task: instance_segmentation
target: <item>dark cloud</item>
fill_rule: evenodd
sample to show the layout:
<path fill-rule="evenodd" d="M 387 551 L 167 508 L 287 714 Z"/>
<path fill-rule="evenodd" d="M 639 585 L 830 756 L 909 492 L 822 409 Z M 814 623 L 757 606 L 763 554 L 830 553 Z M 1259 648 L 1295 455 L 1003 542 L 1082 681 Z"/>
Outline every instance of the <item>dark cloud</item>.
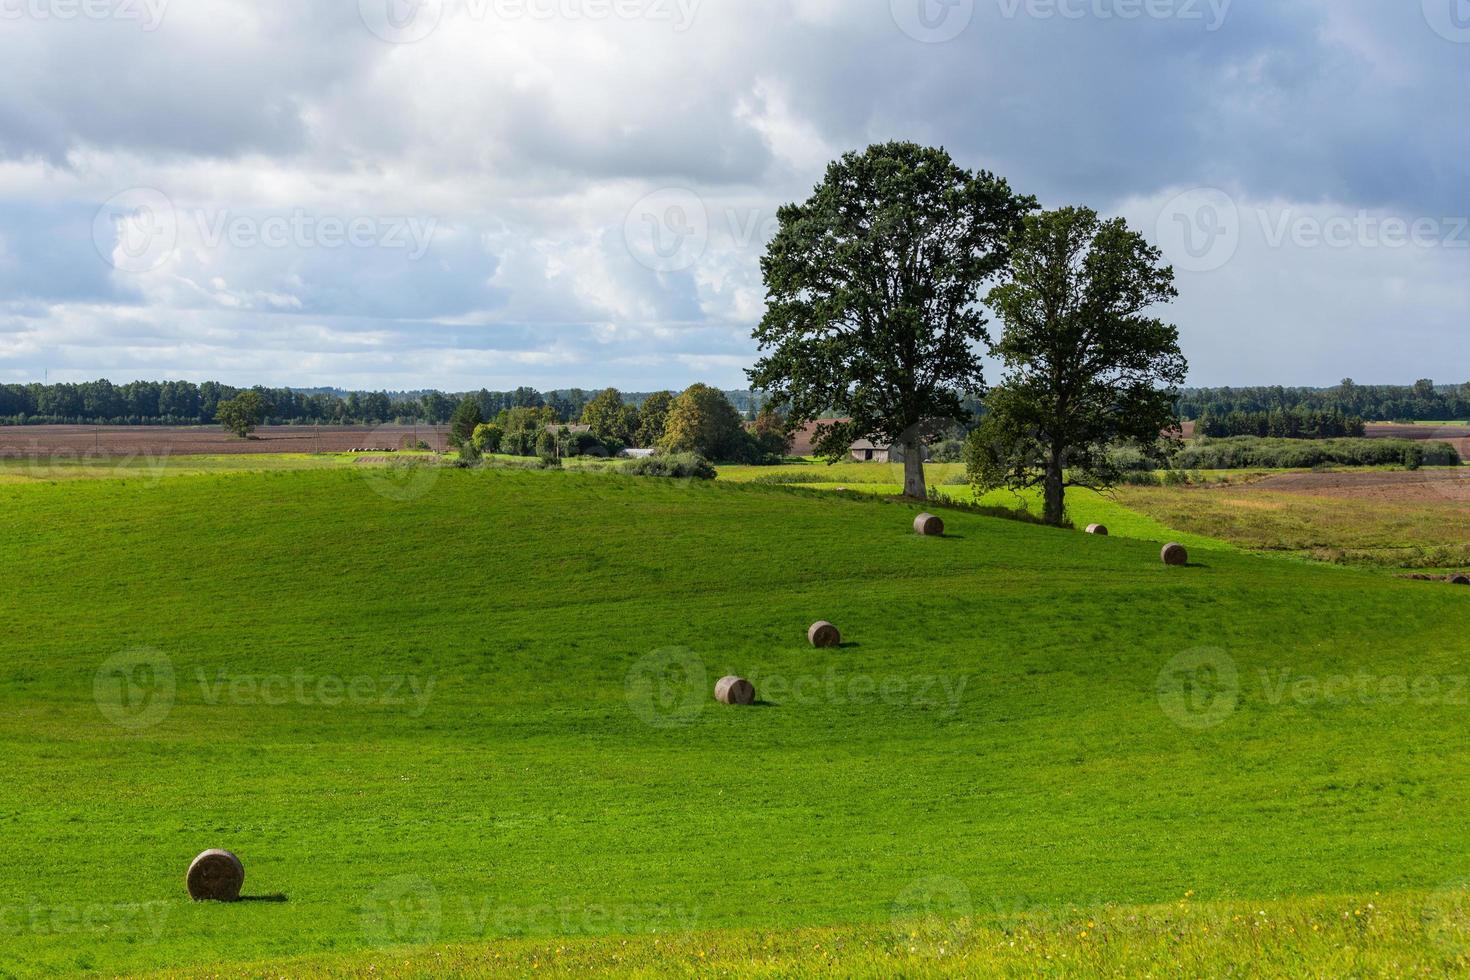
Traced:
<path fill-rule="evenodd" d="M 388 44 L 365 26 L 355 3 L 295 5 L 173 0 L 154 29 L 124 17 L 66 22 L 25 17 L 0 23 L 7 84 L 0 92 L 0 302 L 5 310 L 0 375 L 29 375 L 58 362 L 109 373 L 214 370 L 263 337 L 274 356 L 242 363 L 274 382 L 342 373 L 405 385 L 441 382 L 414 372 L 481 371 L 554 383 L 680 384 L 702 370 L 719 383 L 739 383 L 760 309 L 759 250 L 776 206 L 806 193 L 831 155 L 893 137 L 943 144 L 967 165 L 994 169 L 1048 204 L 1083 203 L 1125 214 L 1152 237 L 1177 193 L 1202 186 L 1226 190 L 1246 227 L 1228 263 L 1181 275 L 1180 321 L 1199 381 L 1334 381 L 1342 374 L 1470 373 L 1463 337 L 1468 249 L 1387 249 L 1370 240 L 1339 250 L 1271 243 L 1256 212 L 1321 221 L 1362 211 L 1444 219 L 1469 211 L 1470 138 L 1457 105 L 1470 80 L 1470 43 L 1457 43 L 1429 3 L 1358 0 L 976 0 L 965 24 L 917 20 L 918 0 L 703 0 L 688 25 L 659 20 L 497 19 L 471 0 L 448 0 L 439 28 L 413 45 Z M 92 244 L 92 214 L 120 189 L 157 186 L 183 208 L 242 215 L 415 216 L 439 230 L 412 260 L 400 249 L 213 245 L 186 234 L 166 264 L 134 275 L 111 269 Z M 653 266 L 626 237 L 634 204 L 657 192 L 692 195 L 702 245 L 688 262 Z M 1413 348 L 1375 358 L 1387 333 L 1414 338 Z M 1171 14 L 1123 18 L 1139 8 Z"/>

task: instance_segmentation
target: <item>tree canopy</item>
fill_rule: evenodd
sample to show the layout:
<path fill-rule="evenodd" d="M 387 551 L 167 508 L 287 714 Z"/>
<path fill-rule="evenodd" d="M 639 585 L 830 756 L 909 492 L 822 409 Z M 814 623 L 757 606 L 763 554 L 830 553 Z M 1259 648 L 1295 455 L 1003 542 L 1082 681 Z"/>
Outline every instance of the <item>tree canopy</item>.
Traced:
<path fill-rule="evenodd" d="M 968 416 L 961 399 L 984 388 L 979 345 L 989 342 L 985 319 L 976 303 L 983 287 L 1006 267 L 1008 237 L 1035 202 L 1012 192 L 1006 181 L 986 172 L 972 173 L 958 166 L 944 150 L 895 141 L 848 154 L 830 165 L 823 180 L 805 203 L 784 205 L 778 212 L 779 228 L 761 264 L 768 297 L 767 312 L 754 333 L 764 355 L 748 373 L 753 385 L 784 406 L 793 425 L 837 414 L 847 418 L 820 426 L 816 449 L 833 461 L 845 457 L 852 442 L 862 437 L 905 447 L 905 494 L 925 496 L 922 443 Z"/>
<path fill-rule="evenodd" d="M 721 390 L 702 384 L 695 384 L 673 399 L 668 414 L 664 434 L 658 448 L 667 452 L 693 452 L 710 459 L 737 459 L 745 453 L 745 434 L 741 415 Z"/>
<path fill-rule="evenodd" d="M 485 421 L 478 400 L 466 396 L 457 406 L 450 420 L 451 430 L 450 438 L 453 445 L 462 446 L 470 442 L 477 427 Z"/>
<path fill-rule="evenodd" d="M 248 390 L 238 394 L 232 399 L 220 402 L 215 411 L 215 417 L 222 427 L 240 438 L 248 438 L 265 419 L 273 407 L 260 392 Z"/>
<path fill-rule="evenodd" d="M 1161 434 L 1175 426 L 1175 388 L 1183 382 L 1188 367 L 1178 345 L 1178 329 L 1151 314 L 1153 308 L 1176 297 L 1173 268 L 1161 264 L 1161 253 L 1119 219 L 1104 221 L 1088 208 L 1067 208 L 1027 217 L 1010 242 L 1010 281 L 992 291 L 988 299 L 1005 326 L 993 353 L 1005 363 L 1006 375 L 986 398 L 987 415 L 966 446 L 969 475 L 978 488 L 1044 486 L 1044 519 L 1057 525 L 1064 521 L 1065 486 L 1106 487 L 1119 477 L 1108 450 L 1117 443 L 1131 444 L 1151 455 L 1162 456 Z"/>
<path fill-rule="evenodd" d="M 637 437 L 639 425 L 638 411 L 634 406 L 626 404 L 622 394 L 615 388 L 607 388 L 589 402 L 582 413 L 581 422 L 589 426 L 592 435 L 604 443 L 625 446 L 633 444 Z"/>
<path fill-rule="evenodd" d="M 665 390 L 650 394 L 639 407 L 639 425 L 634 444 L 641 447 L 656 447 L 663 438 L 669 411 L 675 396 L 672 392 Z"/>

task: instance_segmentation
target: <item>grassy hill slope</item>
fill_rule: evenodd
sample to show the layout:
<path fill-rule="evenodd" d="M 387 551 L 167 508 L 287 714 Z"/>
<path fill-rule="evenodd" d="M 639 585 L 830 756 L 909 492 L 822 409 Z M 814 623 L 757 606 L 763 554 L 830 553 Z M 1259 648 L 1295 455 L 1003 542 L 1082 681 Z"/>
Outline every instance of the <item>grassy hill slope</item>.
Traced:
<path fill-rule="evenodd" d="M 1156 544 L 1062 532 L 965 514 L 948 515 L 950 538 L 916 538 L 911 507 L 783 490 L 554 473 L 446 472 L 397 501 L 359 472 L 327 471 L 0 487 L 0 555 L 9 574 L 0 598 L 0 752 L 7 761 L 0 817 L 0 970 L 138 969 L 343 953 L 394 943 L 888 922 L 896 908 L 934 907 L 982 916 L 1028 909 L 1159 902 L 1433 890 L 1470 873 L 1470 745 L 1465 741 L 1468 591 L 1229 553 L 1196 552 L 1191 569 L 1164 569 Z M 209 846 L 231 847 L 246 861 L 246 895 L 286 900 L 194 906 L 182 892 L 188 859 Z M 751 677 L 768 703 L 750 710 L 717 707 L 707 691 L 727 671 Z M 805 645 L 806 625 L 823 617 L 841 625 L 848 647 L 818 652 Z"/>

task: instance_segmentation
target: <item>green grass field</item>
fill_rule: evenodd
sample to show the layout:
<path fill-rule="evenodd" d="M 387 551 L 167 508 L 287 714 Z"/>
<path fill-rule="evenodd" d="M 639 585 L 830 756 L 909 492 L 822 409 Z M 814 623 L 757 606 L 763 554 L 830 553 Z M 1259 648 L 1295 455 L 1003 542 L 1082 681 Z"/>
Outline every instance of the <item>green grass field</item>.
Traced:
<path fill-rule="evenodd" d="M 312 469 L 324 469 L 355 465 L 362 458 L 344 454 L 238 454 L 153 456 L 138 454 L 127 456 L 73 456 L 57 455 L 32 458 L 0 457 L 0 483 L 44 483 L 80 479 L 103 479 L 155 483 L 167 477 Z"/>
<path fill-rule="evenodd" d="M 772 486 L 635 479 L 598 474 L 328 467 L 136 479 L 29 481 L 0 486 L 0 554 L 10 575 L 1 597 L 0 749 L 6 762 L 0 845 L 0 973 L 176 971 L 260 975 L 507 973 L 601 970 L 649 974 L 754 967 L 769 974 L 991 972 L 1231 972 L 1449 972 L 1470 968 L 1461 904 L 1470 868 L 1467 591 L 1373 573 L 1197 547 L 1191 568 L 1163 568 L 1155 541 L 1090 536 L 953 511 L 944 540 L 913 535 L 914 505 Z M 207 847 L 230 847 L 246 862 L 246 903 L 192 904 L 182 886 L 188 860 Z M 763 704 L 740 710 L 712 702 L 713 681 L 735 671 L 756 682 Z M 839 624 L 847 646 L 813 651 L 804 630 L 816 618 Z"/>
<path fill-rule="evenodd" d="M 903 490 L 902 465 L 863 463 L 841 463 L 830 467 L 817 462 L 772 467 L 720 466 L 719 479 L 732 482 L 788 486 L 816 492 L 837 492 L 885 497 L 901 497 Z M 1068 516 L 1077 527 L 1103 523 L 1114 536 L 1161 543 L 1176 541 L 1190 548 L 1230 551 L 1237 550 L 1237 546 L 1224 539 L 1167 526 L 1142 510 L 1122 505 L 1116 493 L 1103 493 L 1073 488 L 1067 496 Z M 1000 489 L 977 497 L 970 486 L 954 482 L 964 477 L 962 464 L 927 464 L 926 477 L 931 488 L 957 504 L 972 504 L 1001 511 L 1020 511 L 1038 517 L 1043 509 L 1039 491 L 1016 493 Z"/>

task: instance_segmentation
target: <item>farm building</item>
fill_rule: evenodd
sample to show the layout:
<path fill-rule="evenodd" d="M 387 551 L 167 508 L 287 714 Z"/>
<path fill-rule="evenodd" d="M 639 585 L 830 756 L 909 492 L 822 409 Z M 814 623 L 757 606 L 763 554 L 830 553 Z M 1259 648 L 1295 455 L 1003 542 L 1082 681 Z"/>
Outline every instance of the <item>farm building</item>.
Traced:
<path fill-rule="evenodd" d="M 850 448 L 850 456 L 854 461 L 865 462 L 897 463 L 905 461 L 901 448 L 887 445 L 879 445 L 865 439 L 854 442 Z M 792 455 L 800 457 L 809 457 L 816 454 L 815 443 L 817 427 L 847 420 L 843 419 L 827 419 L 808 423 L 795 429 L 792 434 L 793 440 Z"/>
<path fill-rule="evenodd" d="M 859 462 L 900 463 L 905 462 L 905 455 L 903 447 L 894 445 L 880 445 L 865 439 L 854 442 L 850 449 L 852 459 Z M 929 454 L 927 448 L 923 451 L 926 462 Z"/>

